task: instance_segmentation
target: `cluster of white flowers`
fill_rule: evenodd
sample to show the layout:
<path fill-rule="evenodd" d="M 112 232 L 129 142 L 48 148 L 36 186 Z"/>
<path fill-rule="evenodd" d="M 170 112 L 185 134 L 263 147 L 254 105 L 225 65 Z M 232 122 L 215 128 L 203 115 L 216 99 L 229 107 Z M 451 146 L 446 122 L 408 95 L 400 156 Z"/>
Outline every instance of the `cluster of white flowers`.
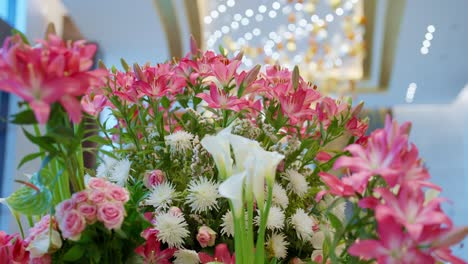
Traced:
<path fill-rule="evenodd" d="M 287 247 L 289 243 L 290 242 L 286 241 L 286 237 L 284 234 L 278 233 L 272 233 L 272 235 L 268 237 L 266 244 L 267 248 L 271 255 L 278 259 L 284 259 L 287 255 Z"/>
<path fill-rule="evenodd" d="M 309 190 L 309 186 L 304 176 L 297 171 L 295 170 L 288 169 L 284 175 L 283 174 L 283 178 L 284 178 L 289 182 L 287 186 L 288 190 L 289 190 L 296 194 L 300 197 L 304 196 L 308 191 Z"/>
<path fill-rule="evenodd" d="M 108 156 L 104 156 L 102 163 L 98 167 L 96 171 L 96 177 L 106 178 L 110 181 L 120 186 L 124 186 L 128 180 L 131 167 L 131 163 L 128 159 L 124 159 L 118 160 Z"/>
<path fill-rule="evenodd" d="M 160 214 L 156 217 L 155 229 L 159 231 L 158 235 L 158 239 L 163 243 L 167 243 L 169 247 L 180 248 L 183 244 L 185 240 L 191 233 L 187 230 L 188 225 L 183 216 L 183 214 L 176 214 L 169 212 L 166 213 Z"/>
<path fill-rule="evenodd" d="M 165 141 L 173 155 L 181 154 L 185 154 L 188 150 L 192 149 L 192 141 L 194 137 L 194 135 L 188 132 L 181 130 L 178 131 L 167 136 L 165 136 Z"/>
<path fill-rule="evenodd" d="M 272 196 L 272 204 L 280 207 L 284 209 L 286 209 L 287 208 L 289 203 L 289 199 L 285 189 L 279 184 L 277 183 L 275 183 L 273 187 Z"/>
<path fill-rule="evenodd" d="M 223 235 L 230 236 L 234 236 L 234 221 L 232 212 L 229 209 L 223 216 L 222 218 L 223 222 L 221 225 L 222 229 L 221 232 Z"/>
<path fill-rule="evenodd" d="M 155 186 L 148 197 L 144 202 L 145 205 L 149 205 L 154 207 L 157 211 L 168 209 L 171 205 L 173 201 L 173 200 L 176 196 L 176 191 L 173 185 L 169 182 L 165 181 L 160 184 Z"/>
<path fill-rule="evenodd" d="M 218 208 L 217 204 L 217 200 L 219 197 L 218 188 L 219 184 L 208 179 L 202 176 L 201 178 L 193 180 L 189 183 L 188 190 L 188 194 L 186 199 L 186 203 L 190 205 L 192 212 L 199 213 Z"/>
<path fill-rule="evenodd" d="M 297 237 L 304 241 L 307 241 L 311 239 L 313 234 L 313 230 L 312 228 L 314 224 L 314 222 L 310 216 L 301 208 L 298 208 L 294 214 L 290 217 L 290 222 L 293 227 L 296 231 Z"/>
<path fill-rule="evenodd" d="M 285 216 L 283 210 L 282 212 L 281 208 L 275 206 L 271 206 L 270 209 L 267 220 L 266 228 L 272 230 L 279 230 L 283 229 L 284 225 Z M 256 225 L 260 226 L 261 217 L 259 215 L 255 217 L 254 221 Z"/>

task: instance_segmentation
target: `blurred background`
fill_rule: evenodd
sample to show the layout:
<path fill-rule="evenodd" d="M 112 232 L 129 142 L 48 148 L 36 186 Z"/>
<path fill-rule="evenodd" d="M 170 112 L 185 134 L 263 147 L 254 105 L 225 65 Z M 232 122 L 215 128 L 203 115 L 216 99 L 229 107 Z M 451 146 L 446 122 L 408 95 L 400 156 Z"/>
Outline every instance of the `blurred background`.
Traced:
<path fill-rule="evenodd" d="M 120 67 L 119 59 L 123 57 L 130 63 L 155 63 L 183 56 L 189 51 L 189 38 L 192 34 L 201 48 L 218 50 L 220 45 L 233 56 L 240 50 L 244 51 L 243 67 L 251 67 L 256 64 L 279 64 L 291 68 L 299 64 L 301 73 L 307 80 L 317 84 L 320 91 L 334 97 L 351 96 L 355 102 L 365 100 L 372 128 L 382 127 L 385 114 L 389 113 L 400 122 L 413 121 L 411 139 L 418 147 L 429 169 L 435 183 L 443 187 L 443 195 L 454 203 L 446 204 L 445 209 L 457 225 L 468 224 L 468 33 L 468 0 L 203 0 L 0 0 L 0 37 L 2 41 L 15 28 L 23 32 L 30 39 L 42 38 L 48 23 L 54 22 L 58 35 L 71 40 L 86 39 L 99 45 L 97 59 L 101 59 L 106 65 Z M 18 171 L 16 167 L 23 156 L 33 151 L 32 147 L 24 137 L 20 128 L 0 121 L 0 197 L 6 197 L 16 186 L 12 181 L 36 170 L 39 164 L 29 163 Z M 17 110 L 17 99 L 0 92 L 0 120 Z M 6 208 L 1 206 L 0 229 L 15 229 Z M 457 255 L 468 258 L 468 249 L 459 246 L 455 251 Z"/>

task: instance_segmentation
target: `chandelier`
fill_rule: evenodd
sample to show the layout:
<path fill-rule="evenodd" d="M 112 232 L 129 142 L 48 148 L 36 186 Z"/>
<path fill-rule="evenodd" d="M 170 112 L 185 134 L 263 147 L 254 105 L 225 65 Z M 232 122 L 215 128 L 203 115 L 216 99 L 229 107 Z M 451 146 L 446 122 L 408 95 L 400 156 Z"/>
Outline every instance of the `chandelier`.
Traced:
<path fill-rule="evenodd" d="M 205 1 L 202 18 L 203 30 L 203 36 L 208 49 L 217 50 L 220 45 L 227 52 L 234 54 L 240 50 L 244 51 L 243 64 L 246 68 L 258 64 L 280 64 L 291 69 L 297 64 L 305 79 L 320 85 L 322 90 L 342 93 L 352 91 L 355 83 L 363 78 L 363 64 L 365 56 L 365 43 L 364 38 L 366 22 L 362 0 L 278 0 L 274 1 L 262 0 L 229 0 L 225 1 Z"/>

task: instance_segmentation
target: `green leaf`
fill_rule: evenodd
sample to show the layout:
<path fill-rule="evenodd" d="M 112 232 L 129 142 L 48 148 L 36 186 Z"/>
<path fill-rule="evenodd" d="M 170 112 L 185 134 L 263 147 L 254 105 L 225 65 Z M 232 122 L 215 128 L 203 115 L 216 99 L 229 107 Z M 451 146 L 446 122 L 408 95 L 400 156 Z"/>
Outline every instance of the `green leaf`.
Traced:
<path fill-rule="evenodd" d="M 16 114 L 12 115 L 12 119 L 9 121 L 14 124 L 26 125 L 37 124 L 37 121 L 35 117 L 34 113 L 31 109 L 27 109 Z"/>
<path fill-rule="evenodd" d="M 43 152 L 38 152 L 36 153 L 32 153 L 25 156 L 22 159 L 17 167 L 17 169 L 21 168 L 24 164 L 41 156 L 46 154 Z"/>
<path fill-rule="evenodd" d="M 82 257 L 85 251 L 85 248 L 80 245 L 75 245 L 72 247 L 64 254 L 63 259 L 65 261 L 71 261 L 69 262 L 77 261 Z"/>
<path fill-rule="evenodd" d="M 20 36 L 24 43 L 30 45 L 30 44 L 26 36 L 20 31 L 16 29 L 12 29 L 12 34 L 16 34 Z"/>
<path fill-rule="evenodd" d="M 21 187 L 7 198 L 6 199 L 7 203 L 13 210 L 21 213 L 27 215 L 41 215 L 45 213 L 50 209 L 52 198 L 52 194 L 48 189 L 43 186 L 38 186 L 34 186 L 39 189 L 28 186 L 23 186 Z"/>
<path fill-rule="evenodd" d="M 329 212 L 327 215 L 333 228 L 337 231 L 335 232 L 339 232 L 343 229 L 343 225 L 341 221 L 340 221 L 338 217 L 337 217 L 333 214 Z"/>
<path fill-rule="evenodd" d="M 161 104 L 165 109 L 169 109 L 171 101 L 170 103 L 170 100 L 165 96 L 164 95 L 161 99 Z"/>
<path fill-rule="evenodd" d="M 55 148 L 53 146 L 54 141 L 53 138 L 45 136 L 41 136 L 37 137 L 33 135 L 23 128 L 23 132 L 28 139 L 33 143 L 37 145 L 41 148 L 48 151 L 48 152 L 53 153 L 57 152 Z"/>

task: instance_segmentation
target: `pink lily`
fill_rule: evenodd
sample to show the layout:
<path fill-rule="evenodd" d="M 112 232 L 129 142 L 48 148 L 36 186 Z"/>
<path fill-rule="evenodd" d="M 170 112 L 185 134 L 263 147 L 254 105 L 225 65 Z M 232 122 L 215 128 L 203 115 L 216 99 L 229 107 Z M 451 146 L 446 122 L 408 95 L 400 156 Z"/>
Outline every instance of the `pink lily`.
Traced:
<path fill-rule="evenodd" d="M 195 95 L 198 97 L 202 99 L 208 103 L 208 107 L 215 109 L 227 109 L 234 110 L 234 111 L 238 110 L 237 106 L 243 102 L 235 96 L 230 96 L 224 92 L 219 90 L 216 86 L 215 84 L 211 84 L 210 87 L 210 94 L 202 93 Z"/>
<path fill-rule="evenodd" d="M 440 203 L 445 200 L 438 198 L 433 199 L 425 205 L 424 202 L 424 195 L 421 189 L 416 190 L 409 188 L 401 188 L 397 197 L 387 189 L 383 188 L 379 188 L 375 190 L 378 194 L 380 194 L 385 202 L 385 204 L 378 205 L 375 210 L 376 217 L 379 222 L 388 217 L 392 217 L 406 228 L 411 237 L 416 240 L 421 236 L 424 226 L 445 224 L 450 227 L 452 226 L 452 222 L 449 217 L 442 212 L 440 208 Z"/>
<path fill-rule="evenodd" d="M 236 71 L 241 62 L 241 61 L 234 60 L 225 65 L 223 62 L 219 61 L 214 62 L 211 66 L 211 68 L 215 76 L 222 86 L 228 86 L 231 81 L 234 77 L 236 73 Z"/>
<path fill-rule="evenodd" d="M 418 250 L 412 239 L 407 234 L 403 233 L 401 226 L 390 218 L 379 220 L 378 227 L 378 232 L 379 240 L 359 240 L 352 245 L 348 250 L 351 255 L 360 257 L 365 260 L 376 259 L 378 263 L 393 264 L 431 263 L 435 263 L 434 259 L 430 256 Z"/>
<path fill-rule="evenodd" d="M 360 187 L 357 189 L 353 186 L 352 181 L 350 181 L 349 177 L 345 177 L 341 180 L 337 177 L 331 174 L 324 172 L 320 172 L 319 175 L 322 181 L 328 186 L 329 190 L 327 191 L 320 191 L 316 196 L 316 201 L 319 201 L 324 195 L 328 193 L 334 195 L 342 197 L 354 196 L 356 191 L 361 192 L 363 191 Z"/>
<path fill-rule="evenodd" d="M 142 245 L 135 249 L 135 253 L 136 253 L 142 257 L 145 264 L 171 264 L 170 260 L 173 256 L 176 250 L 175 248 L 169 248 L 162 250 L 160 248 L 161 244 L 157 238 L 157 230 L 155 233 L 153 229 L 143 233 L 144 234 L 146 241 L 144 245 Z"/>

